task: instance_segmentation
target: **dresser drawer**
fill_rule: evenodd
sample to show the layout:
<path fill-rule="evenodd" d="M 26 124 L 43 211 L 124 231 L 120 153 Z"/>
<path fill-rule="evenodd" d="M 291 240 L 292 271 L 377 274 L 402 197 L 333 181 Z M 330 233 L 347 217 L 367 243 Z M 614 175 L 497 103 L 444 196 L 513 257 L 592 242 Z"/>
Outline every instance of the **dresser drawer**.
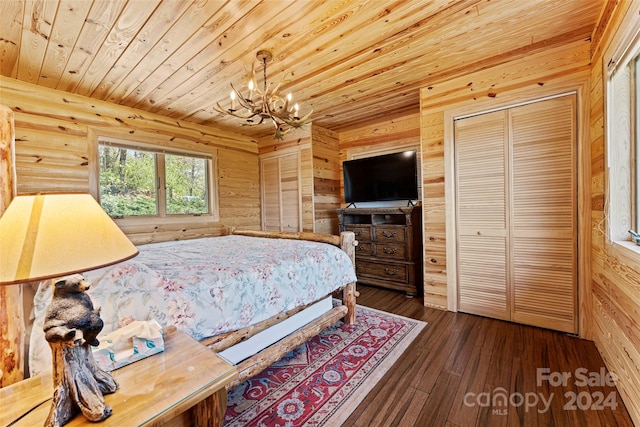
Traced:
<path fill-rule="evenodd" d="M 359 277 L 370 277 L 397 282 L 408 283 L 409 274 L 407 265 L 386 263 L 377 263 L 365 261 L 356 261 L 356 275 Z"/>
<path fill-rule="evenodd" d="M 345 230 L 354 232 L 355 239 L 359 241 L 371 241 L 371 228 L 367 226 L 359 226 L 345 225 Z"/>
<path fill-rule="evenodd" d="M 388 227 L 376 226 L 375 231 L 375 242 L 384 242 L 405 243 L 405 227 Z"/>
<path fill-rule="evenodd" d="M 405 245 L 390 243 L 376 243 L 375 246 L 375 256 L 381 259 L 399 259 L 404 260 L 406 257 L 406 247 Z"/>
<path fill-rule="evenodd" d="M 358 241 L 358 245 L 356 246 L 355 247 L 355 254 L 358 256 L 369 256 L 373 255 L 372 248 L 372 244 L 368 242 L 364 242 Z"/>

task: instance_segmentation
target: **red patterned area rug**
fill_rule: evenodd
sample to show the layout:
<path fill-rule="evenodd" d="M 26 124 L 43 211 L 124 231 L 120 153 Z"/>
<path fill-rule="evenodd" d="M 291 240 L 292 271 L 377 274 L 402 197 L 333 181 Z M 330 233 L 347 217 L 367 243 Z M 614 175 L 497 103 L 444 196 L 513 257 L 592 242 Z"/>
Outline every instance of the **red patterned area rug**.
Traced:
<path fill-rule="evenodd" d="M 282 360 L 272 365 L 260 374 L 230 390 L 224 427 L 262 426 L 283 427 L 308 426 L 339 426 L 394 363 L 427 323 L 363 307 L 357 306 L 357 324 L 346 325 L 340 321 L 286 355 Z"/>

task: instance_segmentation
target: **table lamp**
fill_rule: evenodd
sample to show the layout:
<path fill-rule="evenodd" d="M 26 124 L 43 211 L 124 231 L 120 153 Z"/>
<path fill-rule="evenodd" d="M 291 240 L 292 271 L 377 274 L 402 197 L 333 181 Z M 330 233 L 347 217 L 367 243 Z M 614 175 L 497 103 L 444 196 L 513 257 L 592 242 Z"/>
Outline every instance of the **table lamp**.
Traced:
<path fill-rule="evenodd" d="M 114 378 L 96 365 L 91 349 L 103 324 L 86 291 L 88 285 L 79 273 L 113 264 L 137 256 L 138 250 L 104 211 L 90 194 L 63 194 L 20 195 L 14 198 L 0 219 L 0 286 L 53 278 L 54 293 L 45 320 L 45 336 L 51 347 L 53 359 L 53 401 L 45 426 L 62 426 L 80 411 L 90 421 L 102 421 L 111 414 L 111 408 L 104 400 L 103 394 L 114 392 L 119 387 Z"/>

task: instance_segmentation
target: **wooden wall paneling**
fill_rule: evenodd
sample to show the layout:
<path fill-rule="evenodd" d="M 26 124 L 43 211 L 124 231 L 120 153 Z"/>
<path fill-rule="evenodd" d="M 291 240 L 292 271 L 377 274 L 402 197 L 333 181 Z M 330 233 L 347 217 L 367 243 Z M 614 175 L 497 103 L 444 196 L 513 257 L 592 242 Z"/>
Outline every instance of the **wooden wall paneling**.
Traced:
<path fill-rule="evenodd" d="M 353 149 L 359 147 L 374 147 L 380 145 L 406 145 L 415 144 L 420 137 L 420 115 L 416 112 L 410 112 L 394 117 L 370 121 L 367 125 L 349 129 L 344 129 L 339 131 L 339 141 L 341 150 Z"/>
<path fill-rule="evenodd" d="M 640 0 L 623 2 L 609 2 L 598 26 L 592 52 L 591 83 L 590 99 L 591 103 L 590 118 L 591 186 L 591 224 L 593 231 L 591 238 L 591 275 L 593 330 L 592 337 L 609 370 L 617 376 L 616 385 L 634 422 L 640 425 L 640 340 L 637 321 L 640 310 L 640 254 L 619 248 L 611 244 L 607 231 L 607 193 L 606 160 L 607 144 L 615 142 L 606 140 L 606 111 L 605 98 L 607 79 L 602 70 L 609 60 L 605 54 L 618 40 L 638 31 L 638 19 L 640 8 Z"/>
<path fill-rule="evenodd" d="M 23 284 L 0 287 L 0 388 L 18 382 L 24 378 L 25 366 L 25 321 L 23 305 Z M 0 218 L 16 195 L 15 146 L 14 115 L 12 110 L 4 105 L 0 105 Z"/>
<path fill-rule="evenodd" d="M 447 286 L 447 282 L 450 278 L 447 274 L 447 263 L 453 258 L 448 252 L 446 244 L 450 230 L 446 230 L 447 218 L 450 214 L 449 209 L 449 200 L 445 200 L 445 152 L 444 116 L 440 111 L 429 114 L 421 115 L 420 126 L 422 169 L 423 253 L 424 292 L 424 304 L 433 308 L 448 309 L 448 303 L 456 297 L 448 295 L 449 289 L 455 289 Z M 446 166 L 453 168 L 453 157 L 447 157 L 451 160 L 451 164 Z"/>
<path fill-rule="evenodd" d="M 340 180 L 340 166 L 339 133 L 313 125 L 312 130 L 313 174 L 314 194 L 314 231 L 319 233 L 338 234 L 338 220 L 337 209 L 341 207 Z"/>
<path fill-rule="evenodd" d="M 559 85 L 558 90 L 566 89 L 566 79 L 584 72 L 589 73 L 590 42 L 582 40 L 547 49 L 542 49 L 526 56 L 456 78 L 430 82 L 421 89 L 421 111 L 452 109 L 455 106 L 466 105 L 470 111 L 475 104 L 477 111 L 485 109 L 490 110 L 492 106 L 507 105 L 510 101 L 514 104 L 539 97 L 541 93 L 553 93 L 554 84 Z"/>
<path fill-rule="evenodd" d="M 301 187 L 300 196 L 302 212 L 301 214 L 302 224 L 302 230 L 305 231 L 313 232 L 315 225 L 315 199 L 314 172 L 313 165 L 314 161 L 313 156 L 313 145 L 309 137 L 309 143 L 300 147 L 300 183 Z"/>
<path fill-rule="evenodd" d="M 203 224 L 202 223 L 182 224 L 179 228 L 172 224 L 154 224 L 130 226 L 125 225 L 120 227 L 123 231 L 135 245 L 141 245 L 165 241 L 176 240 L 183 240 L 206 237 L 219 236 L 229 234 L 230 227 L 222 223 L 216 222 L 208 222 Z"/>
<path fill-rule="evenodd" d="M 258 156 L 254 154 L 248 155 L 242 151 L 230 149 L 217 149 L 217 161 L 218 185 L 217 185 L 220 220 L 224 224 L 237 226 L 239 228 L 260 229 L 260 199 L 259 166 Z"/>
<path fill-rule="evenodd" d="M 17 140 L 21 146 L 16 159 L 16 167 L 22 177 L 28 175 L 33 176 L 29 182 L 19 181 L 19 193 L 26 193 L 45 191 L 56 191 L 56 189 L 64 188 L 68 191 L 88 192 L 88 171 L 87 136 L 86 127 L 80 135 L 60 129 L 56 126 L 45 130 L 31 129 L 24 127 L 20 128 L 17 134 Z M 47 175 L 39 175 L 38 172 L 44 164 L 47 168 Z M 25 115 L 18 113 L 19 124 L 24 123 Z"/>
<path fill-rule="evenodd" d="M 16 157 L 18 193 L 53 191 L 90 191 L 91 172 L 96 166 L 92 160 L 97 155 L 92 150 L 96 135 L 103 134 L 152 143 L 160 147 L 174 147 L 203 152 L 217 152 L 218 202 L 221 222 L 227 225 L 248 228 L 260 228 L 260 207 L 258 150 L 256 142 L 246 137 L 211 127 L 182 122 L 138 110 L 34 85 L 0 76 L 3 101 L 15 111 L 16 133 Z M 191 222 L 168 224 L 158 220 L 155 236 L 151 234 L 141 225 L 141 236 L 136 236 L 135 228 L 127 227 L 129 237 L 137 241 L 159 241 L 184 236 L 196 236 L 204 234 L 207 227 L 196 226 Z M 209 230 L 213 236 L 219 232 L 216 223 L 210 225 Z"/>

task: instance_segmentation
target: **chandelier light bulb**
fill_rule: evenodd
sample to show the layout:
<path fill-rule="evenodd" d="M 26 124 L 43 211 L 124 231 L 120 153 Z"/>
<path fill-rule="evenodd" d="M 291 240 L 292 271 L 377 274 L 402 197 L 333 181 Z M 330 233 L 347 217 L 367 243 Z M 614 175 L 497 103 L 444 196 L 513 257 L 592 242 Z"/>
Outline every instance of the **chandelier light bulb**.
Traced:
<path fill-rule="evenodd" d="M 249 83 L 248 84 L 249 94 L 249 98 L 247 99 L 252 99 L 253 97 L 253 92 L 255 84 L 254 83 L 253 79 L 250 79 Z"/>
<path fill-rule="evenodd" d="M 235 109 L 235 103 L 236 95 L 234 91 L 232 91 L 230 92 L 231 104 L 231 110 L 234 111 Z"/>

